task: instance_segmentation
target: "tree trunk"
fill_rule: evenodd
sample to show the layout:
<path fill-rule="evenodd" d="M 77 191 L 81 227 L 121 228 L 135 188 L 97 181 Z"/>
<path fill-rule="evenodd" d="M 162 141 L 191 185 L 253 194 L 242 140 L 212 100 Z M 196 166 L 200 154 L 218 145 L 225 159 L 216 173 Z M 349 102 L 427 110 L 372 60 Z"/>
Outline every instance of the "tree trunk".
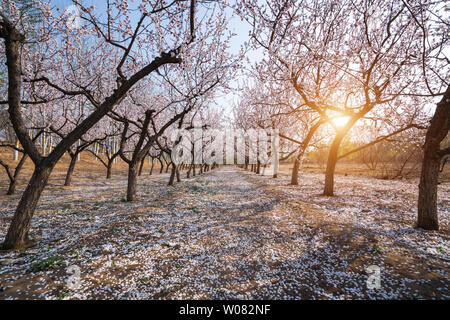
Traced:
<path fill-rule="evenodd" d="M 441 142 L 446 136 L 450 128 L 450 86 L 448 86 L 446 93 L 442 99 L 438 104 L 434 115 L 427 131 L 424 147 L 424 155 L 419 186 L 418 207 L 418 217 L 416 227 L 422 228 L 428 230 L 439 230 L 437 206 L 437 191 L 440 163 L 442 156 L 439 152 Z"/>
<path fill-rule="evenodd" d="M 9 186 L 6 195 L 13 195 L 15 192 L 16 187 L 17 183 L 17 179 L 12 179 L 14 180 L 10 180 Z"/>
<path fill-rule="evenodd" d="M 338 158 L 338 154 L 341 142 L 344 137 L 344 134 L 338 133 L 333 141 L 329 152 L 325 177 L 325 185 L 323 194 L 329 196 L 334 196 L 334 178 L 335 170 Z"/>
<path fill-rule="evenodd" d="M 77 159 L 77 154 L 72 155 L 74 156 L 71 155 L 71 160 L 66 174 L 64 186 L 70 186 L 71 184 L 72 175 L 74 171 Z"/>
<path fill-rule="evenodd" d="M 16 210 L 9 228 L 2 248 L 6 250 L 13 249 L 19 249 L 27 246 L 30 244 L 27 236 L 30 226 L 32 217 L 41 195 L 46 185 L 54 166 L 46 167 L 36 166 L 32 176 L 24 192 Z"/>
<path fill-rule="evenodd" d="M 261 164 L 259 160 L 257 161 L 256 170 L 256 174 L 260 174 L 261 172 Z"/>
<path fill-rule="evenodd" d="M 292 173 L 291 180 L 291 185 L 298 185 L 298 175 L 300 163 L 298 156 L 295 159 Z"/>
<path fill-rule="evenodd" d="M 160 174 L 164 173 L 163 172 L 164 166 L 163 162 L 159 159 L 158 159 L 160 163 L 161 168 L 160 169 Z"/>
<path fill-rule="evenodd" d="M 186 174 L 186 178 L 189 179 L 190 177 L 191 170 L 192 168 L 192 164 L 191 164 L 188 169 Z"/>
<path fill-rule="evenodd" d="M 171 186 L 175 185 L 174 184 L 176 173 L 176 168 L 173 164 L 172 166 L 171 174 L 170 176 L 168 185 Z"/>
<path fill-rule="evenodd" d="M 111 178 L 112 170 L 113 159 L 108 159 L 107 170 L 107 174 L 106 178 L 109 179 Z"/>
<path fill-rule="evenodd" d="M 138 175 L 141 176 L 144 164 L 145 158 L 146 157 L 143 157 L 140 163 L 139 171 Z"/>
<path fill-rule="evenodd" d="M 152 157 L 151 162 L 151 166 L 150 170 L 149 175 L 152 175 L 154 166 L 154 160 Z"/>
<path fill-rule="evenodd" d="M 181 182 L 180 172 L 177 167 L 176 172 L 176 176 L 178 184 L 180 182 Z"/>
<path fill-rule="evenodd" d="M 440 158 L 426 150 L 425 146 L 425 152 L 423 161 L 420 181 L 419 186 L 418 211 L 418 217 L 416 226 L 428 230 L 439 230 L 437 210 L 437 189 L 439 172 Z"/>
<path fill-rule="evenodd" d="M 24 154 L 21 159 L 14 172 L 13 178 L 10 182 L 6 195 L 11 195 L 15 193 L 17 182 L 18 177 L 27 158 L 27 156 L 28 155 Z"/>
<path fill-rule="evenodd" d="M 127 202 L 135 201 L 136 197 L 137 174 L 136 165 L 137 163 L 129 163 L 128 178 L 127 192 L 127 196 L 126 198 Z"/>

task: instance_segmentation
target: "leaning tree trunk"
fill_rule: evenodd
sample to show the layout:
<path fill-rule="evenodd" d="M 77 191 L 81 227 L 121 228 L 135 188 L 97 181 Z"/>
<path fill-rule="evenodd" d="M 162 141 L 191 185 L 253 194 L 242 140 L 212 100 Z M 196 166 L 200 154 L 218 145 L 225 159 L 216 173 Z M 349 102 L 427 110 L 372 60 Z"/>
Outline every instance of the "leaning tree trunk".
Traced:
<path fill-rule="evenodd" d="M 6 195 L 13 195 L 15 192 L 16 187 L 17 183 L 17 179 L 13 179 L 12 181 L 11 179 L 9 185 Z"/>
<path fill-rule="evenodd" d="M 336 165 L 339 158 L 338 157 L 339 150 L 343 139 L 353 126 L 364 114 L 359 114 L 353 117 L 347 122 L 346 126 L 339 130 L 336 135 L 330 148 L 329 154 L 328 156 L 326 172 L 325 177 L 325 185 L 323 194 L 329 196 L 334 196 L 334 177 Z"/>
<path fill-rule="evenodd" d="M 128 177 L 127 194 L 126 198 L 127 202 L 135 201 L 136 197 L 137 174 L 137 169 L 136 167 L 137 163 L 129 163 Z"/>
<path fill-rule="evenodd" d="M 77 155 L 79 154 L 75 154 L 72 156 L 71 154 L 71 160 L 66 174 L 64 186 L 70 186 L 71 184 L 72 177 L 75 167 L 77 159 Z"/>
<path fill-rule="evenodd" d="M 138 175 L 141 176 L 142 174 L 144 164 L 145 158 L 144 156 L 140 163 L 139 171 Z"/>
<path fill-rule="evenodd" d="M 419 186 L 418 207 L 418 217 L 416 226 L 428 230 L 439 230 L 437 207 L 437 191 L 440 162 L 443 155 L 439 153 L 441 141 L 445 138 L 448 133 L 450 126 L 450 87 L 449 85 L 443 99 L 437 105 L 436 110 L 426 134 L 426 138 L 424 146 L 424 155 Z"/>
<path fill-rule="evenodd" d="M 326 171 L 325 178 L 325 185 L 323 194 L 329 196 L 334 196 L 334 178 L 335 170 L 338 158 L 338 154 L 341 142 L 345 135 L 346 134 L 338 133 L 333 141 L 329 152 Z"/>
<path fill-rule="evenodd" d="M 44 167 L 42 166 L 36 166 L 32 176 L 25 190 L 19 203 L 10 225 L 2 248 L 6 250 L 13 249 L 17 249 L 29 246 L 29 240 L 26 238 L 30 227 L 32 217 L 43 190 L 45 187 L 52 171 L 53 166 Z"/>
<path fill-rule="evenodd" d="M 15 193 L 18 177 L 21 171 L 28 155 L 24 154 L 21 159 L 15 170 L 13 177 L 13 178 L 10 182 L 6 195 L 12 195 Z"/>

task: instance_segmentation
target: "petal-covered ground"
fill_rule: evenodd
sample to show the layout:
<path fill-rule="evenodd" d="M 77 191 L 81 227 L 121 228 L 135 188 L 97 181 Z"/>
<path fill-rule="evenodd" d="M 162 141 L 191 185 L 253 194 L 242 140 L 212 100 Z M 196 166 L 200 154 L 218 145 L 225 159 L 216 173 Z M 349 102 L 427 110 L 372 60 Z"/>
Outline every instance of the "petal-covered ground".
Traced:
<path fill-rule="evenodd" d="M 266 176 L 259 176 L 235 167 L 223 167 L 172 186 L 167 186 L 167 174 L 141 178 L 138 187 L 138 201 L 131 203 L 122 202 L 127 182 L 122 178 L 93 180 L 89 185 L 84 182 L 69 188 L 50 187 L 43 196 L 33 221 L 30 234 L 36 243 L 35 247 L 17 252 L 0 252 L 0 299 L 230 299 L 234 298 L 251 299 L 450 299 L 449 265 L 450 186 L 442 183 L 439 190 L 440 232 L 427 232 L 412 228 L 416 215 L 416 182 L 386 181 L 362 177 L 336 176 L 337 197 L 321 197 L 323 175 L 302 173 L 299 186 L 288 186 L 289 177 L 282 175 L 276 179 Z M 13 200 L 3 199 L 0 204 L 0 238 L 4 238 L 17 201 L 18 197 Z M 366 282 L 377 275 L 366 270 L 371 266 L 379 270 L 380 287 L 369 289 Z"/>

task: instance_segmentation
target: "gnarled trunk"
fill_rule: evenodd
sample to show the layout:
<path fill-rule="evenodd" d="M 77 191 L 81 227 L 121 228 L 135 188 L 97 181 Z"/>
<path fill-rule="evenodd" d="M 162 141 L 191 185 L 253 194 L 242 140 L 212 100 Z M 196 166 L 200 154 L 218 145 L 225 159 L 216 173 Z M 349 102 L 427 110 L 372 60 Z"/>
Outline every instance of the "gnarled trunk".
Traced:
<path fill-rule="evenodd" d="M 443 154 L 440 153 L 440 143 L 446 136 L 450 128 L 450 87 L 449 85 L 443 98 L 438 104 L 434 115 L 427 131 L 424 147 L 424 155 L 419 186 L 418 207 L 418 217 L 416 226 L 428 230 L 439 230 L 437 206 L 437 190 L 440 164 Z"/>
<path fill-rule="evenodd" d="M 32 217 L 41 195 L 46 185 L 54 166 L 47 167 L 41 166 L 36 166 L 32 176 L 27 186 L 17 207 L 3 244 L 3 249 L 7 250 L 10 249 L 17 249 L 25 247 L 28 245 L 27 235 L 30 227 Z"/>

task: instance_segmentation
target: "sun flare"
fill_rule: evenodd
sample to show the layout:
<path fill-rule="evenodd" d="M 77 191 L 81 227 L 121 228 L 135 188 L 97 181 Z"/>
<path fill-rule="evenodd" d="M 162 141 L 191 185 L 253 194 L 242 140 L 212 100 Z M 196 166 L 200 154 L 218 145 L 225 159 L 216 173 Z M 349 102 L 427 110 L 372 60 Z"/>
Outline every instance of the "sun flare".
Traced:
<path fill-rule="evenodd" d="M 337 117 L 339 118 L 335 118 L 332 120 L 335 125 L 339 127 L 342 127 L 346 125 L 349 119 L 349 117 Z"/>

